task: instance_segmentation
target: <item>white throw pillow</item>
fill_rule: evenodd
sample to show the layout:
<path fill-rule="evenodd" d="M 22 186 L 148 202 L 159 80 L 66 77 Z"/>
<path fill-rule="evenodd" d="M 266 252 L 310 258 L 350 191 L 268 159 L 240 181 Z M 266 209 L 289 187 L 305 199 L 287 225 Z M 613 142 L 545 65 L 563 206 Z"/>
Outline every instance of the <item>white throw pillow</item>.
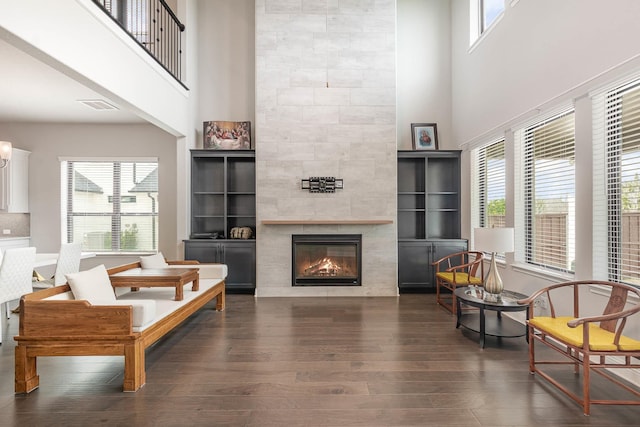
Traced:
<path fill-rule="evenodd" d="M 100 265 L 89 270 L 82 271 L 77 273 L 67 274 L 65 276 L 70 286 L 75 299 L 78 300 L 86 300 L 91 303 L 97 302 L 116 301 L 115 295 L 107 272 L 104 265 Z"/>
<path fill-rule="evenodd" d="M 158 254 L 142 257 L 140 257 L 140 261 L 142 269 L 152 269 L 165 268 L 169 266 L 165 261 L 165 259 L 161 252 L 156 253 Z"/>

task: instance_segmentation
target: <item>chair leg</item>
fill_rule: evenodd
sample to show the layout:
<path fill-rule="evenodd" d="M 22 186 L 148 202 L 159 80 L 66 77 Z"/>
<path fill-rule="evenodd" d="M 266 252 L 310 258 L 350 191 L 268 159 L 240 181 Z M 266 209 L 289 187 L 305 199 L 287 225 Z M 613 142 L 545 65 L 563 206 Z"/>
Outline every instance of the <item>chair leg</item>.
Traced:
<path fill-rule="evenodd" d="M 9 319 L 10 319 L 10 317 L 11 311 L 9 302 L 8 300 L 5 304 L 6 314 L 6 318 Z"/>
<path fill-rule="evenodd" d="M 529 370 L 530 374 L 534 374 L 535 372 L 535 350 L 534 345 L 535 339 L 534 334 L 535 332 L 533 326 L 527 325 L 528 331 L 527 330 L 529 341 Z"/>
<path fill-rule="evenodd" d="M 453 284 L 452 286 L 452 290 L 451 311 L 453 315 L 456 315 L 457 313 L 457 299 L 455 295 L 456 285 L 457 284 Z"/>
<path fill-rule="evenodd" d="M 584 353 L 583 366 L 583 409 L 584 415 L 589 416 L 590 414 L 590 361 L 588 352 Z"/>

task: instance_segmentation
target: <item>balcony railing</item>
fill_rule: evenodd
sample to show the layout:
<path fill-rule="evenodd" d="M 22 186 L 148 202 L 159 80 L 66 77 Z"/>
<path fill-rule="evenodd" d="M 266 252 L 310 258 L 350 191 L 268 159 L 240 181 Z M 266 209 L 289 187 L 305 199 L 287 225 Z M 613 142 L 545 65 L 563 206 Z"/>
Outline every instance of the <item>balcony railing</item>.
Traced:
<path fill-rule="evenodd" d="M 164 0 L 92 0 L 96 4 L 116 22 L 122 28 L 180 83 L 184 86 L 181 80 L 182 74 L 182 33 L 186 28 L 178 19 Z"/>

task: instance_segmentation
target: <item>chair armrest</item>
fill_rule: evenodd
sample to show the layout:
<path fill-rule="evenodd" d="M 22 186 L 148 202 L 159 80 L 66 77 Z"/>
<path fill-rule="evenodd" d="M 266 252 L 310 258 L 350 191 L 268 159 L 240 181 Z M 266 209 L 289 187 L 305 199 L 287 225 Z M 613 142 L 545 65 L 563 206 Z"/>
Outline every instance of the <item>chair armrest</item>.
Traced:
<path fill-rule="evenodd" d="M 584 317 L 572 320 L 566 323 L 571 328 L 579 327 L 578 326 L 594 322 L 600 322 L 610 320 L 616 320 L 625 318 L 630 316 L 640 311 L 640 305 L 627 310 L 616 313 L 605 315 L 594 316 Z"/>
<path fill-rule="evenodd" d="M 471 266 L 479 262 L 477 261 L 473 261 L 464 264 L 460 264 L 446 269 L 445 271 L 450 272 L 454 272 L 457 270 L 462 270 L 466 269 Z"/>

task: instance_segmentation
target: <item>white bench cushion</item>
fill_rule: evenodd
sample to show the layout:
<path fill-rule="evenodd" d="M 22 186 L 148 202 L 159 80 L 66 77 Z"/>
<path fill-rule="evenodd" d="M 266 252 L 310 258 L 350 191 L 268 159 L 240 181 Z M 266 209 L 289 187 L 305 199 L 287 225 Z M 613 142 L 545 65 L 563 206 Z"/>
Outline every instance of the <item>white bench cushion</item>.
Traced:
<path fill-rule="evenodd" d="M 140 332 L 173 313 L 180 307 L 187 304 L 194 299 L 220 282 L 222 279 L 200 279 L 199 291 L 191 291 L 190 286 L 185 289 L 183 301 L 175 301 L 175 288 L 168 287 L 141 288 L 137 291 L 133 292 L 126 292 L 118 297 L 118 302 L 127 302 L 131 300 L 149 299 L 154 300 L 156 304 L 155 317 L 152 322 L 141 327 L 134 327 L 133 332 Z"/>
<path fill-rule="evenodd" d="M 187 264 L 185 265 L 170 265 L 166 268 L 199 268 L 199 279 L 215 279 L 222 280 L 226 278 L 228 273 L 227 264 Z"/>

